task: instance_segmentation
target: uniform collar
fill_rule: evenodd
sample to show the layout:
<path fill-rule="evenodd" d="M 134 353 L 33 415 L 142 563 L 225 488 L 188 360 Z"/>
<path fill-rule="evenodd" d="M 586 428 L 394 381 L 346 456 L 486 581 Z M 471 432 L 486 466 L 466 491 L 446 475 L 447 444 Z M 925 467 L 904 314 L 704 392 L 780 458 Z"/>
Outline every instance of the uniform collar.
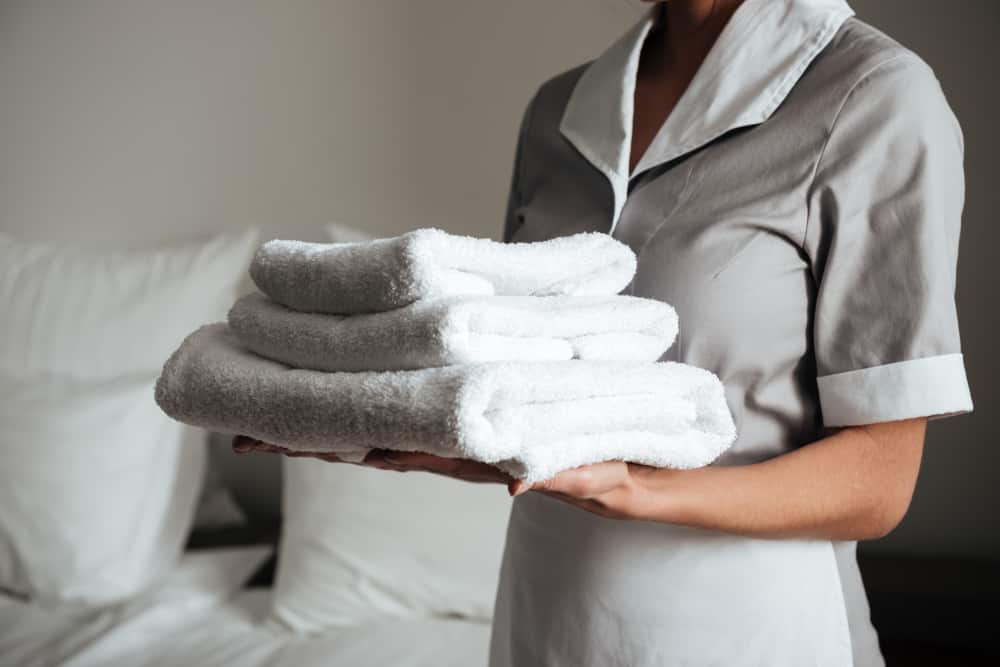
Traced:
<path fill-rule="evenodd" d="M 764 122 L 782 102 L 811 61 L 826 46 L 846 19 L 855 14 L 844 0 L 745 0 L 730 18 L 689 85 L 631 174 L 628 173 L 635 81 L 641 47 L 659 18 L 659 3 L 649 8 L 638 22 L 586 68 L 573 89 L 560 122 L 560 132 L 588 161 L 609 178 L 614 194 L 613 229 L 624 206 L 630 177 L 690 152 L 733 129 Z"/>

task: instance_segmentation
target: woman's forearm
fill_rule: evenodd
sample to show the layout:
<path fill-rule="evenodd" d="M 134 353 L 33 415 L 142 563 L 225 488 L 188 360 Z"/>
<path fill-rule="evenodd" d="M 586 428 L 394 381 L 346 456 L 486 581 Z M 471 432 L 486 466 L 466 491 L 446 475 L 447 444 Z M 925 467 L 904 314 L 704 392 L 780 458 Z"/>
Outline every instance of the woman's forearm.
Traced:
<path fill-rule="evenodd" d="M 609 461 L 567 470 L 549 479 L 531 484 L 516 480 L 486 464 L 416 452 L 387 452 L 365 463 L 376 467 L 402 471 L 421 470 L 470 480 L 506 483 L 513 496 L 536 490 L 600 515 L 621 519 L 646 520 L 685 525 L 757 537 L 811 537 L 841 541 L 878 538 L 895 528 L 908 508 L 920 464 L 926 418 L 847 428 L 799 449 L 761 463 L 739 466 L 718 466 L 682 471 Z M 279 448 L 264 444 L 236 443 L 238 452 L 256 448 L 271 451 Z"/>
<path fill-rule="evenodd" d="M 634 486 L 631 495 L 635 518 L 681 524 L 758 537 L 809 537 L 849 540 L 878 538 L 896 527 L 909 505 L 920 462 L 926 419 L 918 419 L 848 428 L 789 453 L 761 463 L 731 467 L 717 466 L 688 471 L 638 470 L 631 475 Z"/>

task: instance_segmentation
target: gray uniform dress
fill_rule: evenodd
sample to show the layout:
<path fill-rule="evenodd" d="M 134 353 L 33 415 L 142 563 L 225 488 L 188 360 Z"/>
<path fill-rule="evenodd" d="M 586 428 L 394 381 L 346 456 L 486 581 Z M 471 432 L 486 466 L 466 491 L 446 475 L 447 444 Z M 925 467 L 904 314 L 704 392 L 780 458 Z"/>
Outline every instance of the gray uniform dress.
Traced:
<path fill-rule="evenodd" d="M 528 105 L 521 125 L 505 231 L 508 241 L 535 241 L 582 231 L 607 231 L 632 247 L 640 259 L 630 293 L 669 302 L 680 315 L 680 336 L 665 357 L 710 369 L 722 379 L 739 432 L 738 442 L 715 465 L 746 464 L 772 458 L 821 438 L 822 429 L 923 416 L 935 417 L 971 411 L 953 296 L 964 189 L 962 132 L 931 69 L 916 55 L 862 21 L 840 0 L 747 0 L 732 17 L 691 84 L 631 174 L 628 166 L 635 71 L 642 41 L 661 16 L 656 7 L 599 58 L 543 83 Z M 757 540 L 670 525 L 605 519 L 537 493 L 528 493 L 514 500 L 497 597 L 490 660 L 494 667 L 544 665 L 883 665 L 855 558 L 855 543 L 814 540 Z"/>

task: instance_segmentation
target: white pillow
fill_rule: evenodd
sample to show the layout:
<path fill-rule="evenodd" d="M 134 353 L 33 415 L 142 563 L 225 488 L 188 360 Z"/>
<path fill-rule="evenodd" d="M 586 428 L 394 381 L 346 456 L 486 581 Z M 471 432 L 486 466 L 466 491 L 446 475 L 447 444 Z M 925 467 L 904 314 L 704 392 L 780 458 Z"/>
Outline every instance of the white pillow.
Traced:
<path fill-rule="evenodd" d="M 2 342 L 0 346 L 0 374 L 17 379 L 52 377 L 93 380 L 114 378 L 126 373 L 157 373 L 168 356 L 195 326 L 224 318 L 257 244 L 257 232 L 221 235 L 206 241 L 144 252 L 84 249 L 61 245 L 21 241 L 0 233 L 0 316 L 2 320 Z"/>
<path fill-rule="evenodd" d="M 186 334 L 201 324 L 224 317 L 258 241 L 253 231 L 182 246 L 146 252 L 86 250 L 66 246 L 18 241 L 0 233 L 0 430 L 0 588 L 49 603 L 75 601 L 93 606 L 132 595 L 166 572 L 177 557 L 187 537 L 205 468 L 204 432 L 174 423 L 159 411 L 153 399 L 153 384 L 164 361 Z"/>
<path fill-rule="evenodd" d="M 49 606 L 77 602 L 95 605 L 119 600 L 143 589 L 172 566 L 186 538 L 201 484 L 206 454 L 199 432 L 168 419 L 153 402 L 153 382 L 145 377 L 93 383 L 49 382 L 21 382 L 0 376 L 0 509 L 0 586 Z"/>
<path fill-rule="evenodd" d="M 408 617 L 451 614 L 480 619 L 491 618 L 510 505 L 506 489 L 502 485 L 469 483 L 421 472 L 398 473 L 306 458 L 287 458 L 284 463 L 283 522 L 272 614 L 294 632 L 309 633 L 340 626 L 356 625 L 383 617 Z"/>

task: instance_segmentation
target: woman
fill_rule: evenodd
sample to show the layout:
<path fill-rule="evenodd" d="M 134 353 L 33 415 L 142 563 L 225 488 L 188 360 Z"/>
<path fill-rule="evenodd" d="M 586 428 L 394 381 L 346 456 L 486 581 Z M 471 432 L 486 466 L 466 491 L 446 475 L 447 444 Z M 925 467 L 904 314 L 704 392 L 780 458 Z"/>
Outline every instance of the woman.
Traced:
<path fill-rule="evenodd" d="M 505 231 L 507 240 L 534 241 L 586 230 L 606 230 L 635 249 L 640 262 L 630 293 L 669 301 L 679 313 L 681 334 L 666 357 L 710 369 L 723 381 L 740 435 L 715 466 L 678 472 L 613 461 L 579 468 L 527 489 L 481 464 L 403 453 L 373 454 L 368 464 L 396 470 L 427 470 L 469 479 L 508 482 L 514 501 L 499 587 L 491 648 L 491 665 L 880 665 L 882 661 L 855 558 L 856 541 L 884 536 L 901 521 L 914 491 L 927 418 L 971 411 L 953 297 L 963 189 L 961 132 L 932 71 L 916 55 L 857 19 L 842 0 L 673 0 L 654 4 L 634 27 L 597 59 L 546 81 L 530 101 L 521 124 Z"/>

